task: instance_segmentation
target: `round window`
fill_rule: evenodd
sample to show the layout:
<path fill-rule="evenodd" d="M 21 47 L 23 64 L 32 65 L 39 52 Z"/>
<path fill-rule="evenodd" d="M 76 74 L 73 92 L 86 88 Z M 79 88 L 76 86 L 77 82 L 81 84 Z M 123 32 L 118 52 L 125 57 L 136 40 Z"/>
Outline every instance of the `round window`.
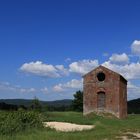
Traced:
<path fill-rule="evenodd" d="M 105 74 L 102 72 L 101 72 L 97 74 L 97 77 L 99 81 L 104 81 L 105 79 Z"/>

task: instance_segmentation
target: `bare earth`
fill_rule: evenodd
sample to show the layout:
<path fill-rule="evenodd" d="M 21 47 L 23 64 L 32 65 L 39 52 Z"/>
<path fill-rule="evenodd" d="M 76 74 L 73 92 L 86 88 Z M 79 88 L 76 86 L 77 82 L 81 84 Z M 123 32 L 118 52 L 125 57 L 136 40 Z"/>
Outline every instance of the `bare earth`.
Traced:
<path fill-rule="evenodd" d="M 81 131 L 86 130 L 90 130 L 96 127 L 93 125 L 79 125 L 71 123 L 59 122 L 44 122 L 45 127 L 49 127 L 53 129 L 56 129 L 58 131 L 66 132 Z M 115 138 L 117 138 L 121 140 L 140 140 L 140 133 L 128 132 L 124 134 L 121 136 Z"/>
<path fill-rule="evenodd" d="M 74 131 L 78 131 L 89 130 L 95 128 L 95 126 L 93 125 L 79 125 L 70 123 L 58 122 L 46 122 L 44 123 L 45 127 L 49 127 L 57 130 L 58 131 L 69 132 Z"/>
<path fill-rule="evenodd" d="M 122 140 L 140 140 L 140 133 L 128 132 L 123 135 L 125 136 L 117 137 L 118 138 Z"/>

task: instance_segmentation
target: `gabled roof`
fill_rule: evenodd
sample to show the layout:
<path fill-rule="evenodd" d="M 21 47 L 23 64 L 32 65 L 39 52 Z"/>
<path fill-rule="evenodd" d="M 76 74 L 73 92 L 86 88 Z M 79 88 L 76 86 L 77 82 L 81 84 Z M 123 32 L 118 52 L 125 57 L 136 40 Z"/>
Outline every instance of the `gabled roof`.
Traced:
<path fill-rule="evenodd" d="M 114 71 L 107 68 L 101 65 L 97 67 L 91 71 L 81 77 L 84 77 L 82 78 L 86 77 L 86 76 L 94 71 L 96 71 L 96 69 L 100 68 L 103 69 L 107 69 L 105 70 L 110 71 L 115 74 L 119 76 L 125 81 L 127 82 L 127 80 L 120 74 L 116 72 L 114 72 Z"/>

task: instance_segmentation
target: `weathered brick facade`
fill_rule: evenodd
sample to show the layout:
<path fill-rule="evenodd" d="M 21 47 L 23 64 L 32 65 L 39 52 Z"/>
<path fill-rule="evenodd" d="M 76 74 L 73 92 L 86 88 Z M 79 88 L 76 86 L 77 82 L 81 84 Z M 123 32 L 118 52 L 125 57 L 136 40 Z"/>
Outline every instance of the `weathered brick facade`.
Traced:
<path fill-rule="evenodd" d="M 92 112 L 97 112 L 95 113 L 103 112 L 110 113 L 114 115 L 119 118 L 126 118 L 127 116 L 127 80 L 117 73 L 102 66 L 100 66 L 95 69 L 87 74 L 83 76 L 84 80 L 84 115 L 88 114 Z"/>

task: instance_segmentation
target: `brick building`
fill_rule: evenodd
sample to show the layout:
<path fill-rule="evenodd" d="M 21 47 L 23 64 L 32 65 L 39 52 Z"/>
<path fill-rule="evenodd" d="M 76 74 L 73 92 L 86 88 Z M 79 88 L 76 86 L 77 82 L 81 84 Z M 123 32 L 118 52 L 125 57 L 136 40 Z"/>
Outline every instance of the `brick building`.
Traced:
<path fill-rule="evenodd" d="M 110 113 L 114 115 L 119 118 L 126 118 L 127 116 L 127 81 L 124 77 L 117 73 L 113 71 L 102 66 L 100 66 L 83 76 L 84 80 L 84 115 L 88 114 L 92 112 L 99 113 L 101 112 Z"/>

